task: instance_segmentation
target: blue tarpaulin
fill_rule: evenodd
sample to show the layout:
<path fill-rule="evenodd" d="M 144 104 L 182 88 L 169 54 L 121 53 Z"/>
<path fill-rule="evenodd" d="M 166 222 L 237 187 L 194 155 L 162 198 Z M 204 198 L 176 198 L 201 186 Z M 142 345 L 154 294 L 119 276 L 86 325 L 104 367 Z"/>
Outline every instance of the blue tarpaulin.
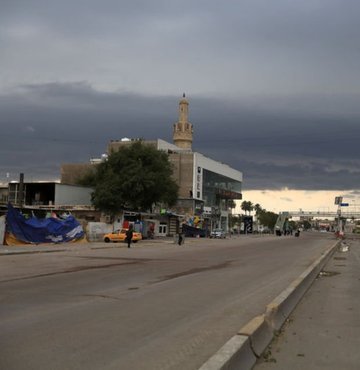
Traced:
<path fill-rule="evenodd" d="M 84 238 L 84 232 L 82 227 L 76 219 L 71 214 L 64 219 L 61 219 L 52 217 L 48 218 L 42 218 L 32 217 L 27 219 L 16 209 L 9 203 L 6 218 L 6 231 L 12 234 L 16 239 L 25 243 L 33 243 L 37 244 L 42 243 L 60 243 L 74 241 Z"/>

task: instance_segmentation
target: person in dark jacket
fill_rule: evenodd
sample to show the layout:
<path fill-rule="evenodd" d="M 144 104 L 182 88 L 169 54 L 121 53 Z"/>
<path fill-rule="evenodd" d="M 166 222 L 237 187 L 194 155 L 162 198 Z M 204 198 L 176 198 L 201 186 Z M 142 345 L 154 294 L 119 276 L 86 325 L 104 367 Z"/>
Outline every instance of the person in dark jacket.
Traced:
<path fill-rule="evenodd" d="M 182 245 L 183 243 L 183 237 L 182 233 L 179 233 L 178 236 L 178 245 Z"/>
<path fill-rule="evenodd" d="M 128 248 L 130 248 L 132 237 L 133 239 L 133 226 L 131 225 L 129 225 L 129 229 L 126 232 L 126 239 L 125 239 L 128 245 Z"/>

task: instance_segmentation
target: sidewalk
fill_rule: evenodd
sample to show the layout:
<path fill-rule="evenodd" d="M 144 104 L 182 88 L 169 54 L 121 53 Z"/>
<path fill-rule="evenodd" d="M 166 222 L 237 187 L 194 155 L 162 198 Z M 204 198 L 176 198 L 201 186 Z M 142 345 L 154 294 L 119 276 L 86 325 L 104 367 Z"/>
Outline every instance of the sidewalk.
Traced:
<path fill-rule="evenodd" d="M 288 319 L 280 333 L 272 342 L 261 358 L 252 369 L 259 370 L 301 370 L 305 369 L 318 370 L 359 370 L 360 364 L 360 240 L 345 240 L 345 242 L 349 249 L 343 248 L 338 249 Z"/>

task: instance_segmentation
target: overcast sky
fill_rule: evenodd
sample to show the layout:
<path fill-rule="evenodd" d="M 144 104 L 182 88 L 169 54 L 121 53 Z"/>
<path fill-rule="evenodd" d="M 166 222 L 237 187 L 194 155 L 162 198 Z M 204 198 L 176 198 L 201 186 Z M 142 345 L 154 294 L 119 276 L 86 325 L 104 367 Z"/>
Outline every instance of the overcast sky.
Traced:
<path fill-rule="evenodd" d="M 244 189 L 295 189 L 310 190 L 359 189 L 360 177 L 360 2 L 355 0 L 231 0 L 220 2 L 216 0 L 99 0 L 0 0 L 0 182 L 5 180 L 8 172 L 11 179 L 18 179 L 19 173 L 24 171 L 26 180 L 59 179 L 61 163 L 88 161 L 90 157 L 98 157 L 105 152 L 108 140 L 126 137 L 159 138 L 172 141 L 172 125 L 178 120 L 178 103 L 184 91 L 190 103 L 190 120 L 194 127 L 193 149 L 232 166 L 244 173 Z"/>

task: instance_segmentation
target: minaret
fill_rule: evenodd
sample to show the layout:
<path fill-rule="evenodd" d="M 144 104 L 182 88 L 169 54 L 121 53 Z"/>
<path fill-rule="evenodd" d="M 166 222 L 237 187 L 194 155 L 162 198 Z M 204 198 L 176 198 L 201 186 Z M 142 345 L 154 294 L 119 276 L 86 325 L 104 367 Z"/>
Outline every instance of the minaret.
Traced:
<path fill-rule="evenodd" d="M 193 127 L 192 124 L 188 122 L 188 108 L 189 104 L 186 98 L 184 93 L 182 98 L 179 103 L 179 121 L 174 124 L 173 136 L 173 140 L 174 144 L 180 148 L 192 150 L 193 131 Z"/>

